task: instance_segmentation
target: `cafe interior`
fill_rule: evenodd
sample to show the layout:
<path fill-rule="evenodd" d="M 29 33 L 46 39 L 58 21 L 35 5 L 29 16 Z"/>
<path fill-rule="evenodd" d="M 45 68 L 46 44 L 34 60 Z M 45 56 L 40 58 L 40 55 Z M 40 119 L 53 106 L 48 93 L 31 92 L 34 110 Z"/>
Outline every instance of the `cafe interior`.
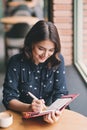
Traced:
<path fill-rule="evenodd" d="M 75 26 L 81 26 L 78 24 L 79 25 L 74 24 L 74 20 L 78 20 L 76 16 L 74 16 L 76 12 L 77 7 L 76 9 L 77 3 L 81 8 L 82 0 L 77 0 L 80 2 L 76 2 L 76 0 L 27 0 L 0 0 L 0 112 L 1 112 L 6 109 L 5 108 L 2 103 L 2 92 L 4 79 L 5 75 L 6 67 L 8 60 L 11 56 L 16 54 L 20 52 L 23 46 L 24 39 L 27 33 L 36 22 L 40 20 L 52 21 L 57 27 L 59 31 L 62 44 L 62 55 L 63 53 L 65 59 L 66 75 L 66 79 L 67 87 L 69 91 L 70 94 L 74 93 L 78 93 L 79 95 L 77 99 L 70 104 L 70 109 L 81 114 L 85 116 L 87 116 L 87 105 L 86 100 L 87 96 L 87 72 L 85 76 L 84 77 L 81 71 L 81 74 L 77 66 L 76 62 L 77 60 L 76 55 L 76 51 L 74 42 L 78 42 L 80 40 L 76 40 L 75 36 L 77 36 L 81 38 L 78 33 L 79 31 L 79 27 L 77 27 L 77 31 L 75 31 Z M 87 7 L 87 1 L 82 1 L 86 4 L 83 4 L 85 13 L 84 12 L 85 18 L 85 22 L 86 30 L 87 28 L 86 24 L 87 18 L 87 13 L 86 15 Z M 87 45 L 85 45 L 85 59 L 86 59 L 84 67 L 86 73 L 87 71 Z M 87 35 L 87 30 L 84 32 L 85 34 L 83 35 Z M 87 41 L 87 36 L 86 36 L 84 41 Z M 77 50 L 81 50 L 80 46 Z M 80 16 L 79 20 L 81 18 L 81 14 Z M 79 9 L 82 14 L 81 10 Z M 81 56 L 80 52 L 79 55 Z"/>

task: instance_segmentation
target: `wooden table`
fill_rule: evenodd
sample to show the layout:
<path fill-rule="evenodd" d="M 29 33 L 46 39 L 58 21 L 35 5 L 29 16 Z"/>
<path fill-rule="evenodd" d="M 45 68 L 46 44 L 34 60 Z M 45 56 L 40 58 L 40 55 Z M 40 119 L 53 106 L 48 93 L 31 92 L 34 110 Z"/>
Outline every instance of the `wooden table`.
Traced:
<path fill-rule="evenodd" d="M 4 24 L 10 24 L 23 23 L 28 23 L 29 25 L 33 25 L 38 21 L 40 20 L 36 17 L 28 16 L 10 16 L 8 17 L 4 17 L 0 19 L 0 22 Z"/>
<path fill-rule="evenodd" d="M 58 122 L 53 124 L 49 124 L 43 121 L 42 118 L 34 118 L 26 120 L 22 119 L 22 116 L 20 114 L 10 111 L 13 115 L 14 119 L 13 124 L 9 127 L 4 130 L 87 130 L 87 118 L 84 116 L 78 113 L 68 110 L 64 110 L 64 111 L 61 117 Z M 0 130 L 3 130 L 3 128 L 0 128 Z"/>
<path fill-rule="evenodd" d="M 12 7 L 16 7 L 20 5 L 25 5 L 31 8 L 35 7 L 36 3 L 32 1 L 11 1 L 13 2 L 8 2 L 8 6 Z"/>

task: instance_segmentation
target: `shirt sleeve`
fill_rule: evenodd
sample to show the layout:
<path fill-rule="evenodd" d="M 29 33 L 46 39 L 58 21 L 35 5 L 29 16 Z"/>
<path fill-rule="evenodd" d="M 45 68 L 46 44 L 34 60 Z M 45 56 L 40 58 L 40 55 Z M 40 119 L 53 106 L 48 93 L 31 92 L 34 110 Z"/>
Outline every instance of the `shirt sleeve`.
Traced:
<path fill-rule="evenodd" d="M 68 93 L 68 91 L 66 85 L 65 71 L 65 68 L 64 59 L 62 55 L 59 56 L 59 57 L 61 61 L 60 65 L 59 63 L 58 69 L 55 71 L 54 84 L 54 88 L 53 101 L 54 101 L 58 98 L 59 98 L 64 95 L 67 95 Z"/>
<path fill-rule="evenodd" d="M 7 68 L 6 74 L 3 86 L 3 101 L 2 101 L 6 108 L 8 108 L 9 101 L 13 99 L 19 99 L 20 94 L 18 88 L 18 86 L 19 74 L 18 74 L 20 69 L 19 66 L 19 65 L 16 59 L 15 58 L 11 58 L 9 61 Z"/>

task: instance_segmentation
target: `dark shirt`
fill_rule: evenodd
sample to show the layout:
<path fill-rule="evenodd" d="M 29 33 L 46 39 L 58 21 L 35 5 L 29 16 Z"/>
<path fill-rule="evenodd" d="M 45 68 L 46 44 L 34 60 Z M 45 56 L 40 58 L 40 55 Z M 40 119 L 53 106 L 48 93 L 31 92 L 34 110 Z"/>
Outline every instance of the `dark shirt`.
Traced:
<path fill-rule="evenodd" d="M 3 86 L 3 102 L 6 108 L 8 108 L 8 104 L 10 100 L 15 99 L 17 99 L 25 103 L 30 103 L 32 102 L 32 98 L 30 97 L 28 93 L 29 91 L 33 93 L 36 97 L 40 99 L 40 98 L 45 100 L 46 105 L 49 105 L 58 98 L 59 98 L 63 95 L 64 95 L 68 94 L 67 87 L 66 89 L 65 73 L 64 59 L 62 55 L 59 56 L 61 60 L 61 62 L 58 66 L 57 69 L 48 69 L 45 65 L 45 63 L 41 63 L 38 65 L 34 64 L 31 60 L 24 59 L 22 54 L 18 54 L 14 56 L 9 60 L 9 61 L 6 74 L 5 79 Z"/>

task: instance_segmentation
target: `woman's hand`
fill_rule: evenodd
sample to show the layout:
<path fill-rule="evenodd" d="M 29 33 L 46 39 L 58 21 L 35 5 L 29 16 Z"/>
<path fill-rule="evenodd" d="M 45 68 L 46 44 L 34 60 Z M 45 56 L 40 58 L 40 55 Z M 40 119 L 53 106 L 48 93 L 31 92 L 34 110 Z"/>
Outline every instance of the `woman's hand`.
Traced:
<path fill-rule="evenodd" d="M 48 114 L 43 117 L 44 121 L 46 121 L 48 123 L 52 124 L 58 121 L 61 115 L 61 112 L 59 111 L 52 111 L 52 112 Z"/>
<path fill-rule="evenodd" d="M 33 100 L 31 104 L 31 107 L 32 111 L 36 112 L 40 112 L 45 109 L 46 109 L 45 103 L 43 99 L 39 99 L 41 100 Z"/>

